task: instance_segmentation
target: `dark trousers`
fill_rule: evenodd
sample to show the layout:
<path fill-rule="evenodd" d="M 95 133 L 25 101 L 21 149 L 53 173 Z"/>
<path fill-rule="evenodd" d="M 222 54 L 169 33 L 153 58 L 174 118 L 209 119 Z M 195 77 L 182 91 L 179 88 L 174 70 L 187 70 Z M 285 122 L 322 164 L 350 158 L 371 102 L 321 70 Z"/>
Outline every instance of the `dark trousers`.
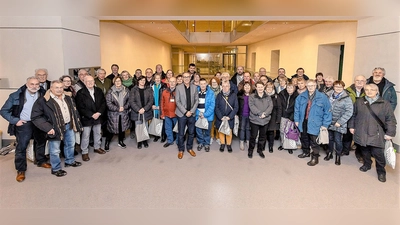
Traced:
<path fill-rule="evenodd" d="M 333 152 L 334 149 L 336 153 L 336 154 L 340 155 L 341 154 L 343 149 L 342 138 L 342 133 L 335 131 L 329 130 L 329 152 Z"/>
<path fill-rule="evenodd" d="M 178 117 L 178 147 L 179 151 L 184 151 L 185 149 L 184 143 L 185 141 L 185 128 L 187 125 L 188 138 L 186 142 L 186 148 L 187 150 L 191 150 L 193 149 L 193 145 L 195 130 L 195 121 L 196 121 L 194 116 L 188 117 L 184 116 L 180 117 Z"/>
<path fill-rule="evenodd" d="M 378 174 L 385 174 L 386 176 L 386 172 L 385 167 L 386 163 L 384 155 L 384 150 L 385 149 L 372 146 L 368 146 L 364 147 L 362 146 L 358 146 L 358 148 L 361 148 L 362 155 L 364 160 L 364 165 L 370 168 L 372 164 L 371 155 L 375 158 L 376 168 Z"/>
<path fill-rule="evenodd" d="M 26 154 L 26 150 L 30 140 L 33 136 L 36 148 L 34 147 L 35 154 L 35 158 L 39 166 L 47 161 L 47 159 L 45 156 L 45 149 L 46 139 L 44 133 L 35 127 L 32 122 L 28 121 L 21 126 L 15 126 L 15 134 L 17 143 L 15 153 L 15 167 L 17 171 L 26 171 L 27 169 Z"/>
<path fill-rule="evenodd" d="M 302 147 L 303 152 L 305 153 L 309 153 L 310 151 L 310 146 L 313 150 L 314 155 L 318 155 L 320 151 L 320 147 L 317 143 L 316 140 L 318 136 L 314 135 L 308 134 L 308 130 L 307 126 L 308 120 L 304 120 L 303 124 L 302 125 L 303 130 L 301 133 L 300 139 Z"/>
<path fill-rule="evenodd" d="M 347 133 L 343 135 L 342 144 L 343 142 L 343 152 L 345 153 L 349 153 L 351 149 L 351 144 L 353 140 L 353 134 L 350 133 L 349 128 L 347 128 Z M 356 147 L 355 154 L 357 158 L 362 157 L 363 157 L 362 155 L 361 148 L 358 144 L 354 143 L 354 144 Z"/>
<path fill-rule="evenodd" d="M 262 126 L 260 125 L 255 124 L 251 122 L 250 123 L 250 140 L 248 152 L 253 151 L 255 147 L 255 143 L 257 136 L 259 134 L 257 146 L 257 152 L 262 151 L 265 145 L 266 139 L 267 124 Z"/>
<path fill-rule="evenodd" d="M 273 130 L 271 131 L 267 131 L 267 135 L 268 145 L 271 147 L 273 147 L 274 143 L 275 136 L 274 132 L 276 131 Z"/>
<path fill-rule="evenodd" d="M 125 131 L 122 131 L 122 128 L 121 115 L 119 115 L 118 130 L 118 141 L 120 142 L 124 140 L 125 136 Z M 106 141 L 111 142 L 112 138 L 113 138 L 114 134 L 108 131 L 108 129 L 106 129 L 107 131 Z"/>

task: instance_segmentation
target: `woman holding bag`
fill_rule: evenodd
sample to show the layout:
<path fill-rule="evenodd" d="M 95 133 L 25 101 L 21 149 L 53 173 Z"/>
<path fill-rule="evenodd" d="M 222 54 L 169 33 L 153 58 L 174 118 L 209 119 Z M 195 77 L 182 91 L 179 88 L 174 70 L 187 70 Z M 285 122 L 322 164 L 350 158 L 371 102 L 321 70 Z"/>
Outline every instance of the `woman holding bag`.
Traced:
<path fill-rule="evenodd" d="M 219 151 L 223 152 L 225 148 L 225 145 L 227 145 L 228 152 L 231 153 L 232 151 L 231 143 L 232 141 L 232 130 L 234 127 L 234 119 L 237 112 L 239 108 L 237 97 L 235 91 L 230 89 L 230 81 L 223 81 L 222 86 L 222 91 L 218 95 L 216 99 L 215 109 L 216 119 L 215 126 L 219 129 L 223 123 L 228 123 L 230 130 L 230 134 L 225 134 L 220 131 L 219 134 L 219 138 L 221 143 Z"/>
<path fill-rule="evenodd" d="M 259 135 L 257 146 L 257 151 L 262 159 L 266 157 L 263 153 L 263 149 L 265 145 L 267 129 L 267 126 L 270 120 L 273 107 L 273 104 L 270 96 L 264 91 L 265 89 L 264 82 L 260 81 L 256 83 L 256 93 L 252 94 L 249 99 L 250 117 L 249 115 L 251 129 L 250 142 L 248 150 L 248 157 L 252 159 L 253 151 L 255 147 L 257 135 Z"/>
<path fill-rule="evenodd" d="M 145 86 L 146 82 L 146 77 L 141 75 L 138 79 L 138 86 L 133 87 L 130 92 L 129 99 L 129 104 L 131 108 L 131 120 L 138 124 L 144 120 L 147 127 L 147 122 L 153 118 L 153 110 L 152 108 L 154 99 L 153 96 L 153 92 L 151 88 Z M 143 144 L 146 149 L 148 146 L 147 140 L 143 141 L 137 142 L 138 149 L 141 149 Z"/>

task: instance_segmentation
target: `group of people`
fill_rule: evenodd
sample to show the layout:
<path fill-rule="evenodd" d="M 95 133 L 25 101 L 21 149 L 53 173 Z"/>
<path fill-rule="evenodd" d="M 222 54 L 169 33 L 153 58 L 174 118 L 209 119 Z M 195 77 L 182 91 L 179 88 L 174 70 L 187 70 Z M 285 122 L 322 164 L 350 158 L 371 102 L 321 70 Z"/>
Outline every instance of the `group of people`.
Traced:
<path fill-rule="evenodd" d="M 280 140 L 279 150 L 287 150 L 290 154 L 301 145 L 302 153 L 297 157 L 302 158 L 311 157 L 308 166 L 318 165 L 321 148 L 326 150 L 327 154 L 324 160 L 329 161 L 335 154 L 335 165 L 341 165 L 341 156 L 349 154 L 353 141 L 356 148 L 356 157 L 362 164 L 360 170 L 365 172 L 372 168 L 371 154 L 375 159 L 379 182 L 386 182 L 385 161 L 383 151 L 385 140 L 390 140 L 396 135 L 396 119 L 394 115 L 397 99 L 393 84 L 385 78 L 385 68 L 376 67 L 372 72 L 372 76 L 367 79 L 363 76 L 356 76 L 352 85 L 345 89 L 345 82 L 317 73 L 314 80 L 305 75 L 303 68 L 299 68 L 293 76 L 287 78 L 284 68 L 280 68 L 275 79 L 268 77 L 263 67 L 252 75 L 240 65 L 231 79 L 229 72 L 217 73 L 208 81 L 197 73 L 195 64 L 190 63 L 187 72 L 175 76 L 172 70 L 163 71 L 162 65 L 157 65 L 154 74 L 152 68 L 146 68 L 144 76 L 139 68 L 133 76 L 125 70 L 119 74 L 119 67 L 115 63 L 111 67 L 112 73 L 106 77 L 106 71 L 101 68 L 96 71 L 96 76 L 91 76 L 86 69 L 79 69 L 77 83 L 68 75 L 64 75 L 59 80 L 47 81 L 47 69 L 37 69 L 34 76 L 27 78 L 26 84 L 10 95 L 0 111 L 1 115 L 10 123 L 8 133 L 16 136 L 17 142 L 15 158 L 15 165 L 17 172 L 16 181 L 21 182 L 25 179 L 26 163 L 26 149 L 31 138 L 33 138 L 37 166 L 51 169 L 51 173 L 59 177 L 64 176 L 68 173 L 61 167 L 60 152 L 64 152 L 64 167 L 77 167 L 82 164 L 74 159 L 76 144 L 80 147 L 83 161 L 89 161 L 89 146 L 93 146 L 95 153 L 104 154 L 110 150 L 110 143 L 114 135 L 118 135 L 118 147 L 127 148 L 124 142 L 126 130 L 130 130 L 130 137 L 135 139 L 135 127 L 144 123 L 146 128 L 154 118 L 162 119 L 162 129 L 158 136 L 154 136 L 154 142 L 161 140 L 166 148 L 176 143 L 178 150 L 178 158 L 182 159 L 185 151 L 195 158 L 194 139 L 197 138 L 197 150 L 208 152 L 213 141 L 219 142 L 219 151 L 233 152 L 232 145 L 233 132 L 239 138 L 239 150 L 247 149 L 248 157 L 252 158 L 255 149 L 261 158 L 265 158 L 264 151 L 268 145 L 268 152 L 273 153 L 274 140 Z M 318 141 L 319 132 L 329 132 L 329 145 L 321 145 Z M 147 139 L 137 142 L 137 149 L 150 147 Z M 50 165 L 45 154 L 46 140 L 49 147 Z M 101 148 L 102 138 L 105 138 L 105 146 Z"/>

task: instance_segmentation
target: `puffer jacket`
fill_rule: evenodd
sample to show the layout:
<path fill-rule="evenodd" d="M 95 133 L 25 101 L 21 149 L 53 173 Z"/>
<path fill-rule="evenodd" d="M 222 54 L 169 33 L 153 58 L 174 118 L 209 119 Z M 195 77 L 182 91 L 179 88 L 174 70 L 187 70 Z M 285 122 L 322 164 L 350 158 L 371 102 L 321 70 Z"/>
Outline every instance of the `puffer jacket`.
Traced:
<path fill-rule="evenodd" d="M 263 126 L 268 124 L 271 118 L 271 114 L 273 109 L 273 103 L 271 97 L 269 96 L 264 92 L 263 91 L 263 96 L 261 97 L 256 93 L 251 94 L 249 98 L 249 102 L 250 114 L 249 119 L 251 123 Z M 260 118 L 263 112 L 266 116 L 264 118 Z"/>
<path fill-rule="evenodd" d="M 316 90 L 314 99 L 313 99 L 309 114 L 307 126 L 307 133 L 313 135 L 318 136 L 320 131 L 321 126 L 328 128 L 331 123 L 332 119 L 332 114 L 330 111 L 331 105 L 328 98 L 325 94 L 320 92 Z M 295 103 L 294 122 L 298 122 L 298 127 L 300 132 L 303 132 L 303 127 L 302 125 L 304 121 L 306 112 L 306 108 L 308 103 L 309 97 L 309 93 L 307 89 L 306 91 L 300 94 L 296 99 Z"/>
<path fill-rule="evenodd" d="M 205 110 L 203 114 L 203 115 L 207 120 L 208 121 L 213 121 L 214 119 L 215 100 L 214 93 L 207 85 L 206 89 L 205 106 Z M 199 110 L 197 107 L 196 112 L 196 120 L 198 120 L 200 111 Z M 198 91 L 200 92 L 200 87 L 198 87 Z"/>
<path fill-rule="evenodd" d="M 397 124 L 391 104 L 387 101 L 380 97 L 374 102 L 370 105 L 371 109 L 384 124 L 387 130 L 386 134 L 383 129 L 371 114 L 369 110 L 366 105 L 368 102 L 365 97 L 363 98 L 359 98 L 354 105 L 354 112 L 352 118 L 349 120 L 348 125 L 350 129 L 355 129 L 353 137 L 354 138 L 354 142 L 362 146 L 372 146 L 382 148 L 384 148 L 385 143 L 384 136 L 385 134 L 389 136 L 394 137 L 396 134 L 396 124 Z"/>
<path fill-rule="evenodd" d="M 348 121 L 351 117 L 353 113 L 353 105 L 352 101 L 350 97 L 346 91 L 343 91 L 339 98 L 331 102 L 332 121 L 330 126 L 328 128 L 329 130 L 336 131 L 340 133 L 345 134 L 347 131 L 347 123 Z M 333 90 L 327 93 L 327 95 L 330 99 L 334 92 Z M 341 127 L 336 127 L 334 123 L 339 123 Z"/>
<path fill-rule="evenodd" d="M 131 120 L 134 121 L 138 121 L 138 112 L 142 107 L 145 110 L 144 115 L 146 121 L 151 120 L 153 117 L 153 110 L 152 108 L 154 101 L 153 91 L 152 91 L 151 87 L 145 87 L 144 94 L 145 105 L 142 105 L 138 86 L 134 86 L 130 92 L 129 99 L 129 103 L 131 110 Z M 144 118 L 140 117 L 140 121 Z"/>
<path fill-rule="evenodd" d="M 215 112 L 216 116 L 215 127 L 218 129 L 223 121 L 221 119 L 225 116 L 229 117 L 230 119 L 228 122 L 231 129 L 235 128 L 234 127 L 234 121 L 235 115 L 236 115 L 239 108 L 237 97 L 236 93 L 232 90 L 231 90 L 227 100 L 231 106 L 230 108 L 224 99 L 225 97 L 222 91 L 217 95 L 215 106 Z M 233 109 L 231 109 L 232 106 Z"/>
<path fill-rule="evenodd" d="M 292 121 L 294 121 L 294 113 L 295 99 L 297 98 L 298 94 L 298 92 L 296 91 L 291 95 L 290 96 L 286 89 L 285 89 L 279 93 L 278 96 L 278 119 L 279 123 L 282 117 L 283 117 L 288 119 Z"/>
<path fill-rule="evenodd" d="M 118 96 L 117 92 L 113 89 L 114 85 L 107 93 L 106 98 L 106 102 L 108 110 L 107 113 L 108 117 L 107 124 L 107 128 L 109 132 L 115 134 L 119 133 L 119 117 L 121 114 L 121 127 L 122 131 L 125 131 L 130 128 L 131 124 L 131 122 L 129 116 L 129 89 L 124 86 L 122 86 L 122 91 L 118 94 L 123 96 L 123 103 L 124 111 L 120 112 L 119 113 L 120 106 L 118 102 Z"/>

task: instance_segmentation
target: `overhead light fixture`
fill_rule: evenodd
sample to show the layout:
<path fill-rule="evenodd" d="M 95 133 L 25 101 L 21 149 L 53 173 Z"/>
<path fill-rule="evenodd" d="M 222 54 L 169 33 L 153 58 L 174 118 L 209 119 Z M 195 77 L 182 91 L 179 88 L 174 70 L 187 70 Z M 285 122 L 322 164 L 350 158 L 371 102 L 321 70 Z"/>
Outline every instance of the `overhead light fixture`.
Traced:
<path fill-rule="evenodd" d="M 252 22 L 245 22 L 240 25 L 242 26 L 252 26 Z"/>

